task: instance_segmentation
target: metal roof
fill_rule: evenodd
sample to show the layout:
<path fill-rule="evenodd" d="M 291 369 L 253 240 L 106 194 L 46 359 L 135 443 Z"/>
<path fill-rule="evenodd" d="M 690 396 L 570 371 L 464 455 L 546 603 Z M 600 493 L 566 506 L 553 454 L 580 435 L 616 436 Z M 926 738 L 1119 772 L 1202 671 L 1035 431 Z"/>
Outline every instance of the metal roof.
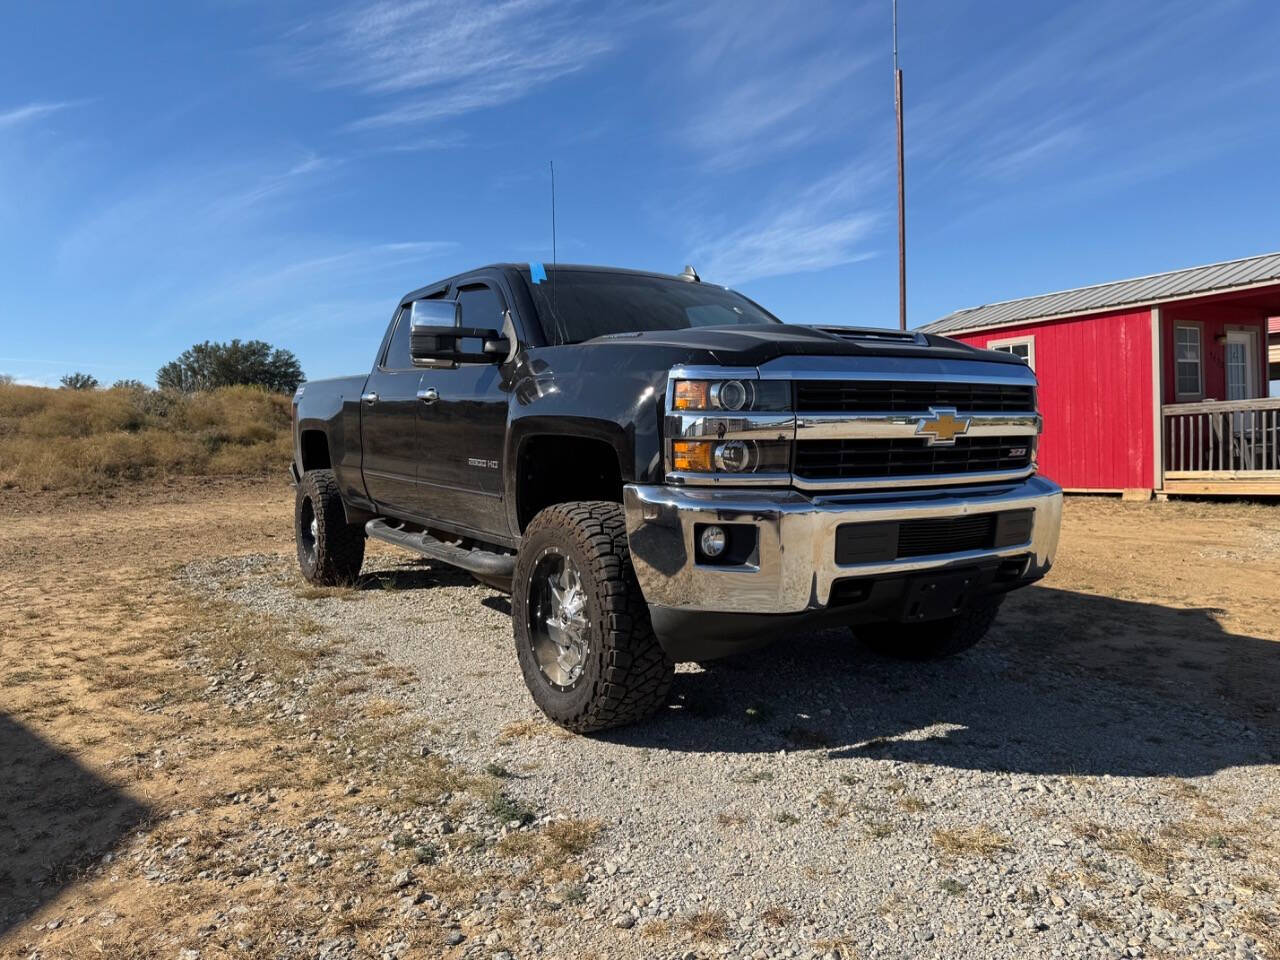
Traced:
<path fill-rule="evenodd" d="M 960 310 L 920 328 L 924 332 L 946 334 L 1005 326 L 1037 320 L 1154 303 L 1196 295 L 1223 292 L 1273 281 L 1280 282 L 1280 252 L 1253 257 L 991 304 Z"/>

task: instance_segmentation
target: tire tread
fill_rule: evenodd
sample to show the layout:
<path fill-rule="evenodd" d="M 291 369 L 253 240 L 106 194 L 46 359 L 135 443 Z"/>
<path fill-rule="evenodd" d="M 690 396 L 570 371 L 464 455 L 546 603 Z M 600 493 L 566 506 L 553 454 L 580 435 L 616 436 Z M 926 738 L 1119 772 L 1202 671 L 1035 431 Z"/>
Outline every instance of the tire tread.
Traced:
<path fill-rule="evenodd" d="M 638 722 L 650 716 L 666 703 L 675 670 L 653 633 L 647 607 L 632 568 L 623 512 L 620 504 L 604 501 L 582 501 L 554 505 L 541 511 L 529 524 L 524 537 L 526 544 L 543 531 L 555 531 L 557 536 L 571 538 L 589 560 L 596 604 L 600 614 L 600 649 L 592 652 L 598 659 L 592 693 L 575 713 L 560 713 L 550 691 L 543 689 L 533 677 L 525 677 L 538 706 L 557 723 L 573 732 L 585 733 Z M 518 558 L 514 582 L 513 613 L 518 644 L 528 641 L 521 631 L 527 629 L 527 579 L 532 573 L 533 560 L 524 553 Z"/>
<path fill-rule="evenodd" d="M 351 585 L 358 579 L 365 552 L 365 532 L 359 524 L 348 524 L 338 482 L 332 470 L 320 469 L 306 472 L 298 486 L 295 510 L 295 533 L 297 541 L 299 563 L 305 579 L 314 584 L 326 586 Z M 317 522 L 315 561 L 313 566 L 308 564 L 304 555 L 300 528 L 303 502 L 309 496 Z"/>

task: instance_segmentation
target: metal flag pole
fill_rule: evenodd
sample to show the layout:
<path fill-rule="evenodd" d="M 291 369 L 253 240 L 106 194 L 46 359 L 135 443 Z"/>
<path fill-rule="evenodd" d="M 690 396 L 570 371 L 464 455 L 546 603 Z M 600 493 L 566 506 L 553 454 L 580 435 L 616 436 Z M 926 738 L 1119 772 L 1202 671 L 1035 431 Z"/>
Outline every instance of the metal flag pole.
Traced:
<path fill-rule="evenodd" d="M 893 61 L 895 85 L 895 102 L 897 130 L 898 221 L 899 315 L 899 325 L 901 330 L 907 330 L 906 309 L 906 259 L 905 236 L 905 189 L 903 115 L 903 83 L 902 72 L 898 65 L 898 1 L 893 0 Z"/>

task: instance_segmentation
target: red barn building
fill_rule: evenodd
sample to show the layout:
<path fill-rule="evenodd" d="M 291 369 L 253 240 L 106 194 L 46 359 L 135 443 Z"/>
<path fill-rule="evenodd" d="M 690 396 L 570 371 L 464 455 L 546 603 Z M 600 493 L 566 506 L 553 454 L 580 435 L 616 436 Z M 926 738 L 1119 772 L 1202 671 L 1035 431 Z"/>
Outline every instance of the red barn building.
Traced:
<path fill-rule="evenodd" d="M 1024 358 L 1036 370 L 1045 425 L 1038 450 L 1041 470 L 1069 491 L 1217 494 L 1280 494 L 1280 397 L 1268 399 L 1269 324 L 1280 318 L 1280 253 L 964 309 L 922 328 L 977 346 L 1008 351 Z"/>

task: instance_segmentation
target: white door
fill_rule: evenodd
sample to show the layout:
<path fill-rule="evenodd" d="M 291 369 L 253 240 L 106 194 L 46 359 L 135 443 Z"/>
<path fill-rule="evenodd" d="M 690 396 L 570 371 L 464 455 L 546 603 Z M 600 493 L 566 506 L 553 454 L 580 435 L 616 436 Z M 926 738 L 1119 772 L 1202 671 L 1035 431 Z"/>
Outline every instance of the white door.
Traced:
<path fill-rule="evenodd" d="M 1254 339 L 1253 334 L 1247 331 L 1228 331 L 1225 349 L 1226 383 L 1226 400 L 1247 400 L 1255 397 L 1255 376 Z M 1235 469 L 1252 469 L 1255 455 L 1255 440 L 1252 416 L 1242 412 L 1232 413 L 1231 467 Z"/>
<path fill-rule="evenodd" d="M 1256 360 L 1253 353 L 1254 335 L 1248 331 L 1228 331 L 1225 356 L 1226 370 L 1226 400 L 1251 399 L 1255 397 Z"/>

